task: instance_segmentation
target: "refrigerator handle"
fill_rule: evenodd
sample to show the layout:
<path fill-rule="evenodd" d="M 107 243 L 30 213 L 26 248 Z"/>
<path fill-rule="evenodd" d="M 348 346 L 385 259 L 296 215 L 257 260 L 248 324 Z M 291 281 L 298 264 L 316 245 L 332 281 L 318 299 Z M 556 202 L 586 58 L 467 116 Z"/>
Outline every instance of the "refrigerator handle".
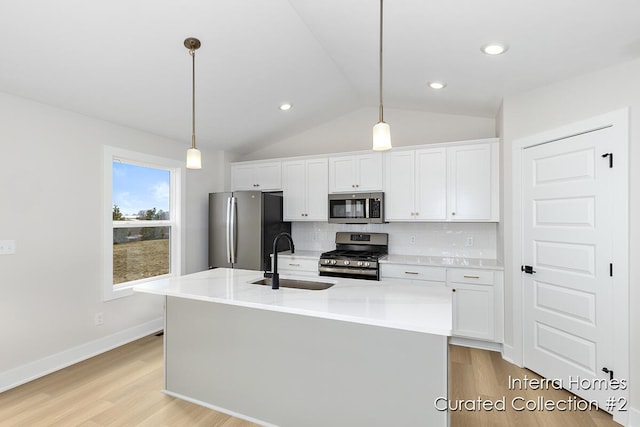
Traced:
<path fill-rule="evenodd" d="M 236 222 L 236 214 L 237 198 L 232 196 L 231 199 L 231 211 L 230 218 L 231 216 L 230 229 L 230 245 L 231 263 L 237 263 L 236 255 L 237 257 L 236 246 L 237 227 Z"/>
<path fill-rule="evenodd" d="M 226 207 L 226 220 L 225 225 L 226 223 L 226 259 L 228 263 L 231 263 L 231 252 L 230 250 L 231 232 L 230 226 L 231 222 L 231 197 L 228 197 Z"/>

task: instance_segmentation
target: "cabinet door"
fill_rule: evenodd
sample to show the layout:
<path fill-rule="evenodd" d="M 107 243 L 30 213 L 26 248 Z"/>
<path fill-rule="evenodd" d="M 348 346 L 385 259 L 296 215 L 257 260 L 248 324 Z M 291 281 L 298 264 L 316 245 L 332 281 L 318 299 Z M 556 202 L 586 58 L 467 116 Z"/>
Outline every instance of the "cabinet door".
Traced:
<path fill-rule="evenodd" d="M 248 190 L 273 191 L 277 191 L 282 189 L 282 179 L 281 162 L 257 162 L 255 163 L 249 163 L 235 164 L 231 165 L 231 191 Z"/>
<path fill-rule="evenodd" d="M 448 219 L 456 221 L 498 221 L 498 183 L 497 174 L 498 168 L 497 161 L 497 144 L 492 143 L 450 147 L 447 152 L 448 160 Z"/>
<path fill-rule="evenodd" d="M 253 165 L 249 164 L 242 164 L 240 165 L 231 165 L 231 191 L 246 190 L 257 190 L 256 184 L 256 180 L 254 174 L 255 169 Z"/>
<path fill-rule="evenodd" d="M 415 155 L 413 151 L 386 152 L 384 156 L 385 162 L 384 178 L 385 206 L 385 218 L 390 221 L 397 220 L 415 220 L 415 209 L 414 205 L 415 193 Z"/>
<path fill-rule="evenodd" d="M 281 162 L 270 162 L 268 163 L 259 163 L 255 165 L 255 178 L 258 190 L 265 191 L 276 191 L 282 189 L 282 181 Z"/>
<path fill-rule="evenodd" d="M 343 156 L 339 157 L 331 157 L 329 160 L 329 189 L 330 193 L 348 192 L 358 191 L 356 185 L 356 164 L 354 156 Z"/>
<path fill-rule="evenodd" d="M 446 220 L 447 214 L 447 177 L 446 148 L 437 148 L 418 150 L 415 153 L 415 161 L 416 165 L 415 180 L 416 193 L 415 200 L 415 220 Z"/>
<path fill-rule="evenodd" d="M 304 216 L 306 209 L 306 171 L 305 162 L 301 160 L 299 161 L 290 161 L 282 163 L 283 184 L 283 219 L 286 221 L 295 221 L 304 220 Z"/>
<path fill-rule="evenodd" d="M 495 340 L 494 297 L 494 287 L 491 285 L 478 285 L 452 282 L 451 284 L 453 295 L 452 301 L 453 319 L 453 335 L 461 337 L 473 338 L 491 341 Z"/>
<path fill-rule="evenodd" d="M 306 161 L 306 215 L 301 219 L 312 221 L 327 221 L 328 217 L 328 163 L 327 159 L 315 159 Z"/>
<path fill-rule="evenodd" d="M 355 160 L 356 164 L 357 178 L 356 186 L 358 184 L 357 191 L 382 191 L 383 187 L 383 161 L 382 152 L 362 155 L 358 155 Z"/>

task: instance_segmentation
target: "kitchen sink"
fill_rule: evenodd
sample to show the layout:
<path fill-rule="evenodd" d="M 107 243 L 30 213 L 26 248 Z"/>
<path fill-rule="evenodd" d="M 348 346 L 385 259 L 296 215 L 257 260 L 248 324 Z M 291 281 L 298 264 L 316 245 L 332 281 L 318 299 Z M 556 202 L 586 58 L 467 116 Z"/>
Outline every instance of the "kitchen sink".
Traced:
<path fill-rule="evenodd" d="M 311 281 L 306 280 L 288 279 L 280 278 L 279 282 L 279 286 L 281 287 L 312 290 L 324 290 L 332 287 L 334 283 Z M 267 285 L 271 287 L 272 283 L 270 278 L 266 278 L 251 282 L 252 284 L 263 285 Z"/>

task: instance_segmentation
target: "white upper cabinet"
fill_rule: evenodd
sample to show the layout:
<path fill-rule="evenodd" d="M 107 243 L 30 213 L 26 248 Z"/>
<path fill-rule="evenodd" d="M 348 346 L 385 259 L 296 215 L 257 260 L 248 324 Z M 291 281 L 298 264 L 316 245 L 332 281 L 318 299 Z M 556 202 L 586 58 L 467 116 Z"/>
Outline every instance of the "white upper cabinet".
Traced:
<path fill-rule="evenodd" d="M 385 218 L 390 221 L 431 221 L 446 220 L 446 148 L 415 150 L 391 152 L 385 154 Z"/>
<path fill-rule="evenodd" d="M 328 216 L 328 165 L 326 157 L 318 159 L 285 161 L 282 163 L 283 179 L 283 220 L 288 221 L 326 221 Z"/>
<path fill-rule="evenodd" d="M 454 221 L 499 222 L 498 142 L 486 142 L 410 150 L 385 152 L 384 168 L 385 218 L 389 221 Z"/>
<path fill-rule="evenodd" d="M 498 221 L 499 217 L 498 144 L 494 143 L 455 146 L 447 148 L 448 164 L 448 187 L 447 196 L 448 219 L 454 221 Z"/>
<path fill-rule="evenodd" d="M 236 163 L 231 165 L 231 191 L 247 190 L 268 191 L 278 191 L 282 189 L 282 178 L 281 161 L 274 162 L 250 162 Z"/>
<path fill-rule="evenodd" d="M 383 161 L 382 153 L 378 153 L 338 156 L 329 158 L 329 193 L 352 192 L 360 192 L 381 191 L 383 186 L 383 175 L 382 173 Z"/>

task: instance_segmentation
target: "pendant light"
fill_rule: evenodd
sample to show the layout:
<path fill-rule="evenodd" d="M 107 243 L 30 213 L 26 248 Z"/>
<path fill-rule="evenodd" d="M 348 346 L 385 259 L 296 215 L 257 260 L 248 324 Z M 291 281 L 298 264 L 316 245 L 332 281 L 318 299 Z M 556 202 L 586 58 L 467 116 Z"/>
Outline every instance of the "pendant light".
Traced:
<path fill-rule="evenodd" d="M 390 131 L 390 126 L 384 121 L 383 104 L 383 0 L 380 0 L 380 29 L 379 52 L 379 121 L 373 128 L 373 150 L 381 151 L 392 149 Z"/>
<path fill-rule="evenodd" d="M 195 38 L 186 38 L 184 44 L 192 58 L 192 128 L 191 147 L 187 152 L 186 167 L 189 169 L 201 169 L 201 152 L 196 147 L 195 124 L 195 50 L 201 47 L 201 42 Z"/>

